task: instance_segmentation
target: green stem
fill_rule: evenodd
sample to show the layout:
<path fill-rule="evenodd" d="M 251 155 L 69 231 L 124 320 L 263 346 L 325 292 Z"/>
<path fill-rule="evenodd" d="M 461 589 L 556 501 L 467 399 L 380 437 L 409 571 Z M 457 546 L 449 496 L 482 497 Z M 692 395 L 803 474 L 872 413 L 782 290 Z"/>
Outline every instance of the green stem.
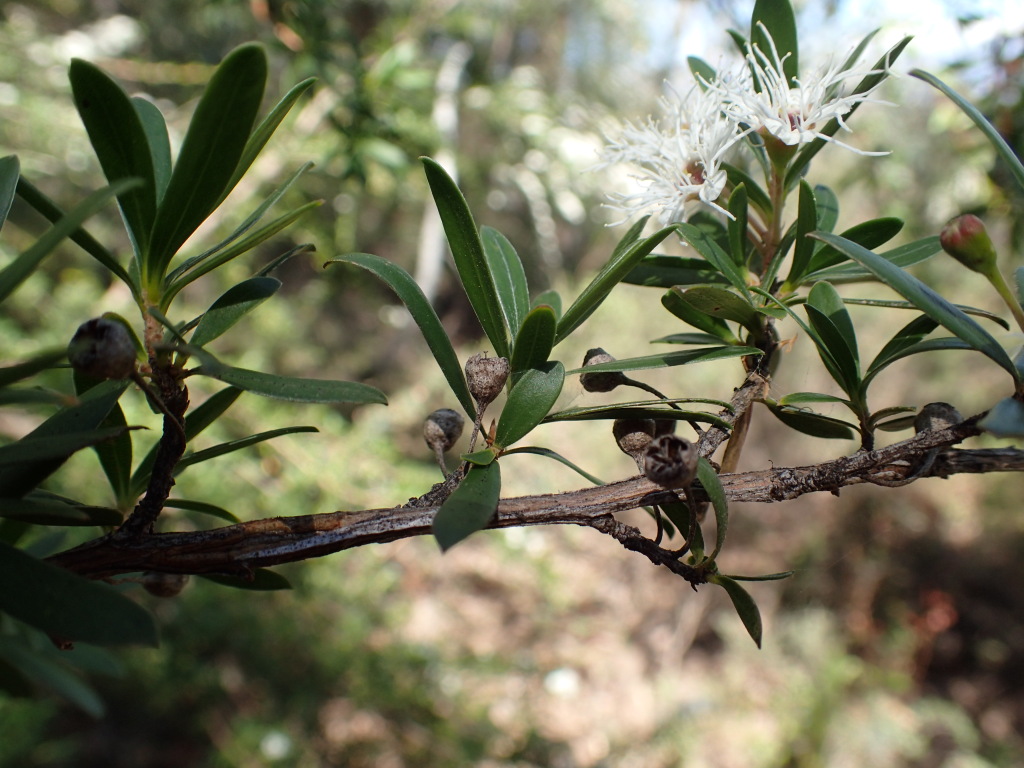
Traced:
<path fill-rule="evenodd" d="M 1010 309 L 1019 327 L 1024 331 L 1024 309 L 1021 304 L 1013 294 L 1001 273 L 997 269 L 993 269 L 990 273 L 985 275 Z"/>

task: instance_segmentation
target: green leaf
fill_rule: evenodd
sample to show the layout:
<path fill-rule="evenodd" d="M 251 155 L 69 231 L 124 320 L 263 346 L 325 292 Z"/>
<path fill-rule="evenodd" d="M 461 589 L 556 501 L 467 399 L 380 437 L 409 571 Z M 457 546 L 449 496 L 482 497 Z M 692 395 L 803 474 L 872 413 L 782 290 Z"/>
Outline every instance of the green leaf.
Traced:
<path fill-rule="evenodd" d="M 62 444 L 70 451 L 32 461 L 20 461 L 15 464 L 0 467 L 0 497 L 20 497 L 35 487 L 61 466 L 74 451 L 91 444 L 89 438 L 106 417 L 127 386 L 125 381 L 108 381 L 96 386 L 83 395 L 79 403 L 57 412 L 13 446 L 23 445 L 27 441 L 38 441 L 53 450 L 54 445 L 50 439 Z"/>
<path fill-rule="evenodd" d="M 735 287 L 744 295 L 749 294 L 745 275 L 737 267 L 733 260 L 718 244 L 712 237 L 702 230 L 690 223 L 681 223 L 676 226 L 681 236 Z"/>
<path fill-rule="evenodd" d="M 748 248 L 747 232 L 748 220 L 748 201 L 745 184 L 739 184 L 732 192 L 729 198 L 728 209 L 732 217 L 728 222 L 727 227 L 731 255 L 734 262 L 740 269 L 746 269 L 746 252 Z"/>
<path fill-rule="evenodd" d="M 875 219 L 860 223 L 844 231 L 840 236 L 850 241 L 858 244 L 868 249 L 872 249 L 882 245 L 897 235 L 902 229 L 904 224 L 902 220 L 892 217 Z M 837 249 L 828 246 L 824 246 L 819 242 L 813 258 L 807 268 L 807 272 L 817 272 L 845 261 L 849 258 Z M 814 241 L 806 240 L 810 245 L 814 246 Z M 815 229 L 811 227 L 807 232 Z"/>
<path fill-rule="evenodd" d="M 511 364 L 512 375 L 515 383 L 521 373 L 532 368 L 539 368 L 548 361 L 554 344 L 557 319 L 554 310 L 549 306 L 543 305 L 535 308 L 527 314 L 514 343 Z"/>
<path fill-rule="evenodd" d="M 978 423 L 978 427 L 998 437 L 1024 437 L 1024 403 L 1012 397 L 1008 397 L 998 402 Z"/>
<path fill-rule="evenodd" d="M 788 427 L 804 434 L 815 437 L 826 439 L 853 439 L 856 435 L 854 426 L 842 420 L 819 414 L 803 409 L 779 405 L 765 400 L 765 404 L 776 418 Z"/>
<path fill-rule="evenodd" d="M 526 446 L 511 449 L 504 452 L 502 456 L 507 456 L 515 454 L 532 454 L 550 458 L 566 466 L 592 483 L 597 486 L 604 485 L 604 481 L 587 472 L 563 456 L 552 450 L 546 448 L 533 446 Z"/>
<path fill-rule="evenodd" d="M 246 314 L 277 292 L 282 283 L 274 277 L 253 277 L 234 286 L 217 299 L 202 316 L 191 338 L 191 344 L 202 346 L 223 334 L 235 324 Z"/>
<path fill-rule="evenodd" d="M 681 285 L 706 284 L 728 284 L 727 280 L 704 259 L 683 257 L 660 254 L 653 254 L 646 257 L 623 279 L 624 283 L 653 287 L 666 288 Z"/>
<path fill-rule="evenodd" d="M 812 235 L 835 247 L 874 273 L 876 277 L 916 306 L 927 315 L 975 349 L 983 353 L 1006 370 L 1017 380 L 1019 375 L 1010 358 L 994 338 L 963 312 L 916 278 L 897 267 L 887 260 L 856 244 L 828 233 L 817 233 Z"/>
<path fill-rule="evenodd" d="M 143 263 L 144 281 L 151 290 L 157 287 L 154 283 L 162 278 L 170 261 L 183 243 L 212 212 L 230 189 L 230 184 L 247 143 L 262 99 L 267 71 L 266 53 L 258 44 L 244 44 L 228 54 L 214 73 L 195 110 L 162 201 L 157 210 L 151 237 L 151 249 Z"/>
<path fill-rule="evenodd" d="M 1024 166 L 1017 154 L 1009 145 L 1000 133 L 989 121 L 984 114 L 942 81 L 933 75 L 920 69 L 912 69 L 909 74 L 924 81 L 940 91 L 963 111 L 982 132 L 992 145 L 1013 176 L 1021 190 L 1024 191 Z"/>
<path fill-rule="evenodd" d="M 368 254 L 350 254 L 324 264 L 346 263 L 353 264 L 371 272 L 386 283 L 406 306 L 424 337 L 430 350 L 453 392 L 467 414 L 474 415 L 476 411 L 475 402 L 468 388 L 462 366 L 449 338 L 436 314 L 414 279 L 402 268 L 380 257 Z"/>
<path fill-rule="evenodd" d="M 887 251 L 877 255 L 900 267 L 907 267 L 921 262 L 942 251 L 938 236 L 931 236 Z M 834 284 L 847 283 L 875 279 L 874 273 L 857 263 L 846 262 L 838 265 L 811 272 L 803 277 L 803 282 L 808 283 L 824 280 Z"/>
<path fill-rule="evenodd" d="M 499 449 L 507 447 L 521 439 L 541 423 L 548 414 L 560 394 L 565 379 L 565 369 L 560 361 L 551 361 L 538 368 L 529 368 L 511 389 L 496 428 L 494 443 Z"/>
<path fill-rule="evenodd" d="M 814 248 L 815 242 L 805 236 L 818 228 L 819 219 L 814 192 L 806 181 L 801 180 L 799 188 L 799 201 L 794 252 L 789 274 L 785 282 L 788 287 L 793 288 L 801 284 L 802 278 L 809 270 L 809 266 Z"/>
<path fill-rule="evenodd" d="M 80 228 L 81 224 L 104 207 L 112 197 L 140 184 L 137 180 L 124 180 L 91 194 L 81 203 L 64 216 L 32 245 L 0 271 L 0 302 L 7 298 L 36 268 L 41 261 L 45 257 L 66 238 Z"/>
<path fill-rule="evenodd" d="M 27 496 L 22 498 L 0 499 L 0 517 L 38 525 L 69 526 L 117 526 L 124 520 L 122 514 L 116 510 L 103 507 L 93 507 L 73 504 L 54 498 L 35 498 Z"/>
<path fill-rule="evenodd" d="M 754 178 L 738 167 L 723 162 L 720 167 L 726 171 L 729 185 L 734 188 L 743 185 L 747 195 L 749 204 L 755 206 L 767 219 L 773 209 L 770 197 Z"/>
<path fill-rule="evenodd" d="M 315 82 L 315 78 L 307 78 L 291 88 L 272 110 L 267 115 L 252 132 L 247 141 L 235 170 L 217 205 L 221 203 L 244 175 L 261 152 L 280 124 L 295 104 Z"/>
<path fill-rule="evenodd" d="M 751 18 L 750 39 L 752 45 L 757 47 L 768 59 L 774 65 L 772 54 L 772 46 L 766 38 L 765 31 L 769 34 L 779 57 L 782 61 L 783 72 L 777 73 L 786 78 L 790 85 L 795 85 L 799 76 L 797 35 L 795 19 L 792 7 L 788 0 L 756 0 Z"/>
<path fill-rule="evenodd" d="M 556 344 L 564 340 L 596 310 L 609 294 L 613 288 L 623 280 L 641 260 L 649 254 L 673 231 L 674 227 L 665 227 L 647 238 L 633 243 L 621 250 L 613 253 L 610 259 L 590 283 L 585 287 L 559 320 L 556 335 Z"/>
<path fill-rule="evenodd" d="M 844 369 L 848 369 L 854 377 L 851 382 L 859 378 L 859 356 L 857 339 L 853 323 L 842 299 L 832 285 L 826 282 L 818 282 L 812 288 L 807 297 L 807 307 L 817 311 L 817 313 L 808 313 L 812 318 L 812 325 L 825 338 L 823 318 L 828 320 L 828 331 L 831 339 L 832 329 L 836 332 L 843 343 L 839 349 L 831 349 L 834 357 Z"/>
<path fill-rule="evenodd" d="M 938 327 L 938 323 L 925 315 L 920 315 L 909 322 L 894 335 L 881 349 L 869 365 L 865 378 L 869 378 L 886 366 L 898 355 L 906 349 L 922 341 Z"/>
<path fill-rule="evenodd" d="M 138 116 L 147 141 L 151 156 L 154 178 L 155 204 L 159 205 L 165 192 L 171 175 L 172 165 L 170 143 L 165 119 L 157 106 L 147 99 L 140 97 L 131 97 L 131 103 Z"/>
<path fill-rule="evenodd" d="M 796 573 L 796 571 L 786 571 L 777 573 L 755 576 L 744 576 L 732 574 L 726 577 L 736 581 L 769 581 L 780 580 L 788 578 Z"/>
<path fill-rule="evenodd" d="M 288 579 L 276 572 L 265 568 L 256 568 L 247 576 L 238 576 L 222 574 L 200 574 L 200 577 L 221 585 L 243 590 L 264 591 L 291 590 L 292 586 Z"/>
<path fill-rule="evenodd" d="M 814 190 L 815 207 L 817 212 L 818 220 L 817 229 L 821 231 L 832 232 L 838 220 L 839 214 L 839 203 L 836 195 L 831 188 L 823 185 L 815 185 Z"/>
<path fill-rule="evenodd" d="M 148 138 L 139 114 L 124 90 L 101 70 L 89 62 L 73 58 L 68 72 L 76 107 L 87 131 L 91 143 L 109 183 L 131 178 L 142 179 L 142 184 L 119 193 L 118 201 L 126 224 L 139 252 L 146 252 L 156 211 L 156 185 L 153 158 Z"/>
<path fill-rule="evenodd" d="M 66 699 L 94 718 L 99 719 L 105 714 L 104 703 L 97 693 L 78 676 L 61 663 L 43 651 L 37 650 L 12 637 L 0 637 L 0 658 L 9 663 L 22 674 Z"/>
<path fill-rule="evenodd" d="M 723 587 L 729 596 L 737 613 L 748 633 L 758 647 L 761 648 L 762 636 L 762 623 L 759 610 L 753 599 L 741 585 L 731 577 L 716 573 L 709 576 L 709 582 Z"/>
<path fill-rule="evenodd" d="M 460 456 L 460 460 L 479 466 L 485 466 L 493 462 L 498 457 L 493 447 L 487 447 L 470 453 L 465 453 Z"/>
<path fill-rule="evenodd" d="M 232 523 L 237 523 L 241 521 L 236 515 L 225 509 L 216 505 L 192 500 L 176 499 L 168 499 L 164 504 L 165 508 L 179 509 L 196 512 L 207 515 Z"/>
<path fill-rule="evenodd" d="M 5 387 L 28 378 L 41 371 L 49 369 L 56 363 L 66 358 L 67 352 L 66 348 L 48 350 L 40 353 L 26 361 L 12 366 L 0 367 L 0 387 Z"/>
<path fill-rule="evenodd" d="M 64 569 L 36 559 L 16 548 L 0 543 L 0 582 L 5 586 L 0 592 L 0 609 L 15 618 L 63 640 L 87 642 L 99 644 L 140 644 L 155 647 L 158 643 L 156 628 L 152 616 L 142 608 L 107 585 L 87 580 Z"/>
<path fill-rule="evenodd" d="M 126 508 L 134 501 L 134 497 L 129 498 L 131 467 L 133 459 L 132 437 L 120 404 L 115 404 L 102 424 L 102 427 L 123 430 L 111 439 L 94 444 L 94 449 L 110 485 L 118 505 Z"/>
<path fill-rule="evenodd" d="M 0 159 L 0 229 L 2 229 L 11 208 L 17 188 L 20 171 L 20 164 L 16 155 L 8 155 Z"/>
<path fill-rule="evenodd" d="M 496 356 L 510 358 L 509 334 L 504 323 L 502 307 L 477 228 L 467 203 L 454 181 L 436 161 L 423 157 L 422 161 L 430 188 L 441 218 L 459 276 L 471 305 L 492 345 Z"/>
<path fill-rule="evenodd" d="M 729 522 L 728 503 L 719 476 L 706 458 L 700 457 L 698 463 L 698 478 L 714 507 L 716 518 L 716 546 L 709 559 L 711 563 L 715 561 L 720 553 L 726 537 Z"/>
<path fill-rule="evenodd" d="M 513 246 L 503 234 L 492 228 L 484 226 L 480 231 L 485 256 L 490 274 L 493 280 L 504 318 L 511 337 L 515 337 L 530 309 L 530 302 L 526 274 L 522 263 Z"/>
<path fill-rule="evenodd" d="M 475 532 L 484 529 L 495 515 L 500 497 L 501 482 L 499 462 L 494 462 L 485 466 L 471 468 L 465 477 L 438 510 L 432 523 L 432 531 L 442 551 L 446 551 Z"/>
<path fill-rule="evenodd" d="M 669 352 L 640 357 L 622 359 L 607 363 L 603 363 L 575 369 L 565 372 L 569 375 L 585 371 L 594 373 L 620 371 L 632 371 L 714 361 L 750 355 L 762 355 L 761 351 L 754 347 L 740 346 L 718 346 L 679 352 Z"/>
<path fill-rule="evenodd" d="M 539 306 L 550 306 L 553 310 L 557 318 L 560 318 L 562 313 L 562 301 L 560 296 L 557 291 L 553 289 L 549 289 L 539 294 L 533 300 L 531 305 L 533 309 Z"/>
<path fill-rule="evenodd" d="M 695 79 L 702 87 L 706 84 L 713 82 L 716 78 L 716 72 L 714 68 L 701 58 L 693 56 L 687 56 L 687 62 L 688 66 Z"/>
<path fill-rule="evenodd" d="M 194 370 L 193 374 L 208 376 L 246 391 L 270 398 L 299 402 L 324 403 L 387 404 L 387 398 L 378 388 L 354 382 L 289 377 L 232 367 L 209 360 L 204 357 L 202 366 Z"/>
<path fill-rule="evenodd" d="M 543 423 L 552 423 L 564 421 L 605 420 L 628 418 L 686 421 L 692 423 L 708 423 L 727 431 L 731 428 L 730 424 L 719 417 L 706 412 L 664 408 L 650 407 L 642 403 L 624 403 L 618 404 L 569 408 L 553 413 L 546 417 Z M 663 402 L 680 402 L 679 398 Z"/>
<path fill-rule="evenodd" d="M 721 320 L 737 322 L 758 338 L 763 335 L 763 315 L 748 300 L 727 289 L 714 286 L 695 286 L 673 292 L 684 302 L 698 312 Z"/>
<path fill-rule="evenodd" d="M 175 466 L 174 472 L 175 476 L 185 469 L 196 464 L 231 453 L 280 436 L 299 433 L 311 433 L 320 431 L 315 427 L 309 426 L 294 426 L 267 431 L 239 439 L 222 443 L 194 453 L 188 454 L 181 458 Z"/>
<path fill-rule="evenodd" d="M 669 312 L 686 323 L 707 333 L 728 344 L 737 345 L 741 343 L 739 339 L 722 319 L 708 315 L 695 309 L 692 304 L 682 298 L 683 288 L 675 287 L 662 296 L 661 303 Z"/>
<path fill-rule="evenodd" d="M 809 392 L 794 392 L 778 399 L 777 404 L 783 406 L 802 405 L 808 403 L 835 403 L 842 404 L 852 407 L 851 401 L 835 396 L 821 393 Z"/>
<path fill-rule="evenodd" d="M 678 334 L 672 334 L 652 340 L 652 343 L 663 343 L 685 345 L 699 345 L 716 344 L 722 340 L 712 334 L 698 333 L 680 333 Z"/>
<path fill-rule="evenodd" d="M 86 447 L 92 446 L 101 441 L 110 439 L 124 433 L 129 427 L 108 427 L 79 432 L 67 432 L 55 435 L 37 436 L 33 433 L 12 444 L 0 446 L 0 467 L 9 468 L 28 463 L 35 464 L 55 459 L 65 460 L 72 454 Z"/>

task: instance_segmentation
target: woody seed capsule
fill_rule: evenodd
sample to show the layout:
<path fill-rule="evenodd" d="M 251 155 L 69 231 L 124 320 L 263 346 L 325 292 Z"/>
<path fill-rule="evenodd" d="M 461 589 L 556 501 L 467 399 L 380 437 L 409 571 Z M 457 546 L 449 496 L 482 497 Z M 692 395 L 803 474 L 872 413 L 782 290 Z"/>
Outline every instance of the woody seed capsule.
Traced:
<path fill-rule="evenodd" d="M 639 461 L 644 450 L 653 438 L 655 430 L 654 420 L 648 419 L 618 419 L 613 422 L 613 434 L 620 450 Z"/>
<path fill-rule="evenodd" d="M 608 392 L 627 382 L 625 375 L 620 371 L 613 372 L 580 373 L 580 383 L 587 392 Z M 586 352 L 583 367 L 613 362 L 617 359 L 601 348 L 593 348 Z"/>
<path fill-rule="evenodd" d="M 686 488 L 697 475 L 698 457 L 694 444 L 683 438 L 673 435 L 663 435 L 650 443 L 644 451 L 643 462 L 643 473 L 653 482 L 665 488 L 672 489 Z"/>
<path fill-rule="evenodd" d="M 482 352 L 470 357 L 465 366 L 465 371 L 468 387 L 478 406 L 478 410 L 482 412 L 499 394 L 509 375 L 510 369 L 509 361 L 503 357 L 488 358 L 486 353 Z"/>
<path fill-rule="evenodd" d="M 428 416 L 424 423 L 423 432 L 424 438 L 428 446 L 436 452 L 444 453 L 450 450 L 461 435 L 464 427 L 464 419 L 458 412 L 446 408 L 436 410 Z"/>
<path fill-rule="evenodd" d="M 136 361 L 136 349 L 129 331 L 119 322 L 103 317 L 90 320 L 80 325 L 68 346 L 68 358 L 72 366 L 83 373 L 102 379 L 126 379 L 135 371 Z"/>

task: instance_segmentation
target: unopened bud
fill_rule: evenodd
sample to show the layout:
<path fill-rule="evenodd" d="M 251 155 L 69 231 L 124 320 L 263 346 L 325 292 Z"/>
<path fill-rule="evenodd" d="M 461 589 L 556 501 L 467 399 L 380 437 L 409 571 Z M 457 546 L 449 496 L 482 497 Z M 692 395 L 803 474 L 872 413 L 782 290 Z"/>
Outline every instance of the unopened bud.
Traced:
<path fill-rule="evenodd" d="M 645 451 L 643 458 L 643 470 L 646 477 L 653 482 L 665 488 L 672 489 L 683 488 L 691 484 L 697 473 L 698 455 L 694 444 L 683 438 L 673 435 L 664 435 L 650 442 Z"/>
<path fill-rule="evenodd" d="M 620 372 L 606 372 L 580 373 L 580 383 L 587 392 L 608 392 L 625 383 L 626 378 L 624 374 Z M 601 348 L 594 348 L 587 351 L 583 362 L 584 367 L 613 362 L 617 359 Z"/>
<path fill-rule="evenodd" d="M 444 408 L 436 410 L 428 416 L 424 423 L 423 430 L 424 438 L 428 446 L 436 452 L 444 453 L 450 450 L 461 435 L 464 427 L 464 419 L 461 414 L 451 409 Z"/>
<path fill-rule="evenodd" d="M 915 418 L 914 423 L 915 432 L 918 433 L 930 430 L 946 429 L 959 423 L 964 420 L 958 410 L 949 403 L 941 402 L 935 402 L 923 406 Z"/>
<path fill-rule="evenodd" d="M 652 419 L 618 419 L 613 422 L 613 434 L 619 449 L 639 462 L 639 458 L 654 436 L 655 424 Z"/>
<path fill-rule="evenodd" d="M 126 379 L 136 370 L 136 347 L 129 331 L 119 322 L 101 316 L 85 322 L 77 330 L 68 347 L 68 358 L 73 367 L 81 372 L 100 379 Z"/>
<path fill-rule="evenodd" d="M 953 218 L 943 229 L 940 234 L 940 242 L 943 250 L 970 270 L 989 276 L 996 268 L 997 255 L 984 223 L 979 217 L 969 214 Z"/>
<path fill-rule="evenodd" d="M 480 413 L 497 397 L 509 376 L 510 368 L 509 362 L 506 358 L 500 357 L 490 358 L 483 352 L 470 357 L 465 366 L 465 371 L 468 387 L 477 404 Z"/>

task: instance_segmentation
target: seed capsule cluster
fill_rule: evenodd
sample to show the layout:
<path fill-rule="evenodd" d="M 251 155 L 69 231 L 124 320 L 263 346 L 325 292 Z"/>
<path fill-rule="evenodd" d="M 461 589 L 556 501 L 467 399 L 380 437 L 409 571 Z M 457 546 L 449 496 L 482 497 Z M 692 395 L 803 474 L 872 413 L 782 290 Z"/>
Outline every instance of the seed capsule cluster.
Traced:
<path fill-rule="evenodd" d="M 685 488 L 693 481 L 697 474 L 698 456 L 695 445 L 689 441 L 676 435 L 668 434 L 652 440 L 644 450 L 643 459 L 643 471 L 646 477 L 656 484 L 668 489 L 676 489 Z"/>

